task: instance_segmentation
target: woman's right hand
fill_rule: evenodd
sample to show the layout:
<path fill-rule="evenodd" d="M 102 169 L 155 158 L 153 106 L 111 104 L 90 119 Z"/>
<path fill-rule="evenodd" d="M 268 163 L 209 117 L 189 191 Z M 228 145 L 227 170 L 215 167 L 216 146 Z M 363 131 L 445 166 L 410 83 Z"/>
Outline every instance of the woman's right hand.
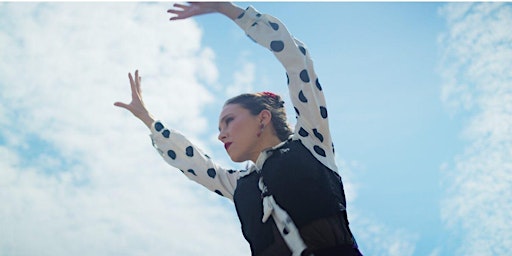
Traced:
<path fill-rule="evenodd" d="M 142 93 L 141 88 L 141 78 L 138 73 L 138 69 L 135 72 L 135 79 L 133 78 L 131 73 L 128 74 L 130 82 L 132 99 L 130 103 L 128 104 L 121 102 L 115 102 L 114 105 L 128 110 L 135 116 L 141 120 L 149 129 L 154 121 L 154 119 L 151 114 L 147 110 L 143 101 Z"/>

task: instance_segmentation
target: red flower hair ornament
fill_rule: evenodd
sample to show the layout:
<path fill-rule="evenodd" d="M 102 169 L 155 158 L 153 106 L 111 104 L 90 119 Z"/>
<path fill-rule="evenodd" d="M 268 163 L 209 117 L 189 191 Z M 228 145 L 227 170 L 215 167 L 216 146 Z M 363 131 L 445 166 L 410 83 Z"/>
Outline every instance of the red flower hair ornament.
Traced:
<path fill-rule="evenodd" d="M 265 91 L 261 93 L 263 95 L 267 97 L 274 98 L 272 99 L 277 99 L 278 97 L 277 95 L 271 92 Z"/>

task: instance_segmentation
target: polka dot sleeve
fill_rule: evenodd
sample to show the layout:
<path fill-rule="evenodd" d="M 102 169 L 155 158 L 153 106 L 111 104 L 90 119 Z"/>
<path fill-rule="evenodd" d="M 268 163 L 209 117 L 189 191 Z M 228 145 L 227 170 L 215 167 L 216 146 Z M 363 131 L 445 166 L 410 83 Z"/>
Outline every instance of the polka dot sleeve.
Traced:
<path fill-rule="evenodd" d="M 284 67 L 286 72 L 290 97 L 293 104 L 297 117 L 297 122 L 295 128 L 294 139 L 300 139 L 304 146 L 306 146 L 319 161 L 332 170 L 337 171 L 337 167 L 334 159 L 334 148 L 329 130 L 328 115 L 325 99 L 320 83 L 313 67 L 313 62 L 309 52 L 304 44 L 292 36 L 282 22 L 275 17 L 265 14 L 261 14 L 252 7 L 248 7 L 235 21 L 246 33 L 249 38 L 270 50 L 277 58 Z"/>
<path fill-rule="evenodd" d="M 239 175 L 239 171 L 230 170 L 222 168 L 215 163 L 205 154 L 198 148 L 190 142 L 187 138 L 177 131 L 166 128 L 160 121 L 156 121 L 152 124 L 151 131 L 151 139 L 155 148 L 167 163 L 179 169 L 190 179 L 204 186 L 208 189 L 232 200 L 237 181 Z"/>

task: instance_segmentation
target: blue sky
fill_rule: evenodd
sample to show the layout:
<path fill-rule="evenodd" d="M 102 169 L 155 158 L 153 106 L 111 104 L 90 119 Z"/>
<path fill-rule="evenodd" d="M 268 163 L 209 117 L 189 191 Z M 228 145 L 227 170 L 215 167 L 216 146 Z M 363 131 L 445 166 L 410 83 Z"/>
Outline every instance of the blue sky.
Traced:
<path fill-rule="evenodd" d="M 129 114 L 112 106 L 115 101 L 129 99 L 127 72 L 141 70 L 146 103 L 155 116 L 187 135 L 223 165 L 232 166 L 216 136 L 218 114 L 225 99 L 242 92 L 271 90 L 287 96 L 284 70 L 268 51 L 253 43 L 230 21 L 216 14 L 170 23 L 165 12 L 172 3 L 1 3 L 0 10 L 0 218 L 0 255 L 249 255 L 248 247 L 241 234 L 235 211 L 231 203 L 189 181 L 162 160 L 150 145 L 147 128 Z M 512 6 L 507 3 L 430 3 L 242 2 L 281 19 L 292 33 L 310 48 L 327 99 L 338 164 L 346 185 L 352 229 L 365 255 L 509 255 L 512 251 L 512 120 L 512 32 Z"/>

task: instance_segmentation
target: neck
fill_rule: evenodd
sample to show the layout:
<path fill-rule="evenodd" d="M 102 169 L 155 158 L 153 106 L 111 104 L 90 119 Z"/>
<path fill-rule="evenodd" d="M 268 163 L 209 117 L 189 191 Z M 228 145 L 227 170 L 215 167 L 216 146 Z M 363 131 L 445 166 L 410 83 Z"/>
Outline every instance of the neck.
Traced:
<path fill-rule="evenodd" d="M 254 156 L 252 158 L 253 163 L 256 163 L 257 159 L 259 156 L 259 154 L 265 150 L 266 150 L 275 146 L 282 142 L 276 135 L 272 134 L 270 135 L 269 133 L 269 135 L 261 137 L 258 149 Z"/>

